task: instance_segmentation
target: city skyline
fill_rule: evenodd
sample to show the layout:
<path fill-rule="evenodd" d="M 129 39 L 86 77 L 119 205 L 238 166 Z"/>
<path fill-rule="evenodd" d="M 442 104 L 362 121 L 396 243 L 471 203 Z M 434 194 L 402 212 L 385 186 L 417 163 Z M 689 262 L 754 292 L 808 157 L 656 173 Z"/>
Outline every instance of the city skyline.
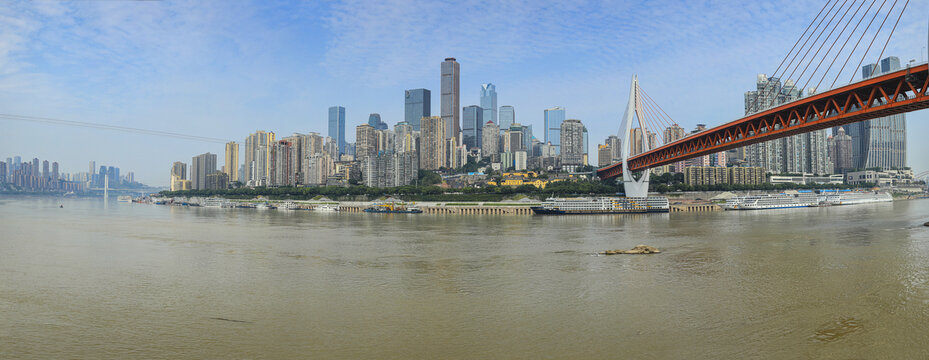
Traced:
<path fill-rule="evenodd" d="M 346 142 L 354 142 L 354 127 L 365 122 L 371 113 L 378 113 L 391 128 L 403 118 L 402 92 L 408 89 L 429 88 L 432 105 L 440 106 L 439 62 L 453 56 L 461 64 L 460 105 L 480 104 L 480 85 L 492 82 L 498 89 L 498 105 L 512 105 L 519 113 L 516 123 L 543 128 L 543 110 L 560 104 L 567 109 L 566 118 L 580 118 L 593 134 L 616 134 L 629 77 L 637 72 L 645 89 L 686 129 L 703 122 L 711 127 L 740 117 L 746 77 L 772 72 L 808 18 L 794 15 L 807 3 L 797 1 L 778 4 L 751 4 L 734 11 L 702 6 L 661 11 L 638 3 L 622 7 L 631 14 L 667 11 L 665 21 L 652 26 L 650 36 L 636 35 L 610 21 L 568 4 L 546 11 L 544 5 L 522 4 L 533 11 L 519 19 L 536 21 L 552 17 L 555 10 L 581 14 L 574 24 L 586 23 L 583 40 L 558 49 L 568 35 L 520 35 L 515 44 L 500 40 L 484 45 L 466 41 L 456 47 L 438 39 L 456 39 L 473 33 L 437 33 L 424 48 L 377 58 L 383 44 L 351 41 L 366 33 L 377 33 L 394 15 L 352 28 L 361 19 L 371 19 L 379 9 L 352 9 L 337 3 L 266 6 L 250 2 L 238 10 L 222 9 L 211 21 L 247 18 L 245 14 L 269 15 L 267 21 L 244 21 L 242 30 L 227 28 L 198 16 L 215 8 L 167 3 L 42 3 L 4 4 L 0 13 L 23 19 L 23 25 L 6 27 L 21 40 L 5 44 L 3 62 L 8 65 L 0 81 L 0 103 L 9 113 L 123 125 L 215 137 L 241 142 L 244 135 L 260 129 L 283 135 L 312 132 L 327 133 L 326 110 L 336 104 L 346 107 Z M 138 169 L 137 178 L 144 183 L 165 186 L 164 165 L 202 153 L 222 154 L 222 145 L 104 131 L 61 127 L 5 120 L 0 138 L 0 151 L 61 159 L 66 172 L 81 171 L 80 163 L 91 158 L 121 167 Z M 910 59 L 925 59 L 925 21 L 918 16 L 927 12 L 927 4 L 913 3 L 901 21 L 898 32 L 914 36 L 895 36 L 885 53 L 898 56 L 905 65 Z M 55 29 L 66 29 L 76 20 L 96 24 L 100 33 L 87 33 L 88 39 L 64 48 L 65 39 L 55 35 Z M 928 168 L 929 144 L 908 140 L 908 165 L 921 172 Z M 246 52 L 243 61 L 222 60 L 232 51 L 223 41 L 258 47 L 275 56 L 273 62 Z M 170 46 L 171 59 L 151 52 L 163 45 L 160 33 L 189 32 L 192 38 Z M 929 115 L 924 111 L 907 114 L 910 134 L 929 132 Z M 537 48 L 518 55 L 487 57 L 487 46 L 523 49 L 530 43 Z M 687 27 L 709 38 L 724 38 L 722 45 L 688 35 L 675 40 L 671 25 Z M 695 71 L 665 75 L 661 69 L 673 63 L 686 63 Z M 271 29 L 270 22 L 291 11 L 296 18 L 282 29 Z M 610 44 L 596 51 L 592 45 L 606 44 L 607 36 L 631 36 L 627 44 Z M 692 87 L 685 98 L 670 98 L 682 81 Z M 597 135 L 587 148 L 591 164 L 602 136 Z M 461 4 L 443 4 L 427 11 L 447 12 L 460 8 Z M 274 39 L 265 44 L 244 32 L 251 30 Z M 151 80 L 157 86 L 145 85 L 139 90 L 130 89 L 136 80 Z M 633 60 L 616 60 L 631 52 L 639 48 L 645 50 Z M 97 65 L 84 65 L 64 60 L 69 57 L 94 61 Z M 297 63 L 317 55 L 320 60 L 299 65 L 307 70 L 297 70 Z M 179 8 L 184 15 L 173 22 L 168 14 Z M 723 18 L 732 20 L 716 29 L 707 27 Z M 700 21 L 687 24 L 680 20 L 700 14 Z M 726 30 L 734 27 L 752 29 L 739 35 Z M 753 24 L 764 13 L 772 24 Z M 308 33 L 315 39 L 292 49 Z M 455 29 L 468 25 L 464 18 L 451 24 Z M 411 23 L 402 21 L 397 31 L 409 31 Z M 509 32 L 505 27 L 477 30 Z M 250 73 L 242 79 L 235 79 L 232 73 Z M 139 78 L 141 68 L 154 74 Z M 37 48 L 39 41 L 50 44 L 50 48 Z M 96 79 L 90 83 L 78 81 L 89 76 Z M 120 54 L 115 59 L 105 59 L 107 54 Z M 651 44 L 670 39 L 660 47 Z M 608 7 L 603 14 L 619 11 Z M 131 26 L 140 21 L 149 26 Z M 115 85 L 105 91 L 102 84 Z M 391 32 L 376 38 L 393 37 Z"/>

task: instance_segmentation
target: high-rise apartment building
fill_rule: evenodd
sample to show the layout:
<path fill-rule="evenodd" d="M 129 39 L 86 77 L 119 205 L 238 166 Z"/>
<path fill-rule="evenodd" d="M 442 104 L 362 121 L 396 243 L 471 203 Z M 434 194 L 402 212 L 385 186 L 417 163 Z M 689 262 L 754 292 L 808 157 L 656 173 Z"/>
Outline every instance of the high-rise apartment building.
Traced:
<path fill-rule="evenodd" d="M 509 129 L 504 132 L 504 137 L 503 152 L 512 153 L 519 151 L 525 151 L 524 144 L 525 146 L 524 133 L 524 127 L 518 123 L 514 123 Z"/>
<path fill-rule="evenodd" d="M 446 166 L 447 161 L 446 138 L 445 132 L 446 128 L 445 123 L 442 117 L 425 117 L 421 119 L 421 140 L 419 156 L 420 158 L 420 168 L 427 170 L 437 170 Z"/>
<path fill-rule="evenodd" d="M 609 146 L 611 151 L 611 162 L 613 163 L 621 161 L 622 157 L 622 143 L 621 138 L 615 135 L 611 135 L 606 139 L 605 144 Z"/>
<path fill-rule="evenodd" d="M 748 166 L 761 167 L 771 173 L 806 173 L 823 174 L 830 173 L 826 144 L 827 130 L 818 130 L 811 132 L 805 133 L 746 146 L 741 152 Z M 797 87 L 792 80 L 786 80 L 782 86 L 779 78 L 773 77 L 768 77 L 764 74 L 759 74 L 756 83 L 756 90 L 745 92 L 745 115 L 759 112 L 781 104 L 796 100 L 803 96 L 802 90 Z M 738 158 L 740 152 L 731 153 Z"/>
<path fill-rule="evenodd" d="M 494 86 L 491 82 L 486 84 L 482 84 L 480 99 L 480 106 L 483 111 L 483 121 L 491 121 L 497 124 L 497 94 Z"/>
<path fill-rule="evenodd" d="M 216 172 L 216 155 L 208 152 L 192 158 L 191 169 L 191 189 L 195 190 L 206 189 L 207 181 L 206 176 Z"/>
<path fill-rule="evenodd" d="M 560 154 L 561 148 L 561 125 L 565 118 L 565 110 L 561 107 L 555 107 L 544 110 L 544 141 L 552 145 L 556 154 Z"/>
<path fill-rule="evenodd" d="M 271 148 L 275 141 L 275 134 L 272 132 L 257 131 L 245 138 L 245 167 L 246 171 L 245 178 L 247 184 L 251 186 L 262 186 L 267 185 L 270 178 L 270 166 Z"/>
<path fill-rule="evenodd" d="M 411 125 L 414 131 L 421 131 L 420 120 L 424 117 L 431 117 L 431 92 L 423 88 L 418 89 L 405 90 L 405 104 L 404 121 Z"/>
<path fill-rule="evenodd" d="M 470 148 L 480 148 L 481 144 L 483 127 L 485 121 L 484 116 L 486 113 L 482 108 L 476 105 L 463 107 L 463 114 L 462 118 L 463 122 L 463 144 Z"/>
<path fill-rule="evenodd" d="M 457 139 L 460 132 L 460 78 L 460 67 L 455 58 L 447 58 L 441 64 L 441 117 L 445 123 L 445 136 L 448 138 L 453 138 Z"/>
<path fill-rule="evenodd" d="M 334 140 L 338 146 L 338 154 L 342 155 L 345 151 L 346 140 L 345 135 L 345 108 L 341 106 L 333 106 L 328 109 L 328 136 L 334 139 Z"/>
<path fill-rule="evenodd" d="M 271 158 L 269 165 L 271 170 L 269 181 L 270 185 L 275 186 L 294 186 L 298 181 L 297 177 L 298 173 L 296 167 L 298 163 L 298 152 L 299 146 L 293 142 L 294 138 L 286 138 L 275 142 L 272 146 Z"/>
<path fill-rule="evenodd" d="M 180 180 L 186 180 L 187 176 L 187 164 L 180 162 L 174 162 L 171 169 L 170 173 L 171 183 L 171 191 L 176 191 L 175 186 L 175 181 Z"/>
<path fill-rule="evenodd" d="M 612 164 L 612 150 L 610 144 L 603 144 L 598 146 L 598 159 L 597 161 L 598 167 L 603 167 L 608 166 Z"/>
<path fill-rule="evenodd" d="M 493 158 L 493 156 L 499 153 L 500 146 L 499 142 L 500 136 L 499 137 L 500 127 L 496 124 L 487 120 L 482 128 L 481 141 L 481 152 L 483 156 Z"/>
<path fill-rule="evenodd" d="M 376 129 L 370 125 L 366 124 L 363 124 L 356 127 L 356 131 L 355 154 L 356 160 L 363 160 L 365 157 L 377 154 L 378 144 L 378 133 Z"/>
<path fill-rule="evenodd" d="M 584 133 L 586 129 L 580 120 L 572 119 L 566 119 L 561 122 L 559 132 L 560 137 L 559 142 L 561 146 L 561 153 L 560 153 L 562 165 L 583 165 L 584 155 L 588 152 L 584 147 Z"/>
<path fill-rule="evenodd" d="M 510 128 L 512 124 L 516 123 L 515 114 L 515 109 L 513 106 L 505 105 L 499 108 L 498 118 L 499 120 L 499 128 L 503 131 Z"/>
<path fill-rule="evenodd" d="M 227 142 L 225 145 L 225 152 L 224 171 L 228 176 L 229 181 L 238 181 L 239 177 L 239 144 L 233 141 L 234 142 Z"/>
<path fill-rule="evenodd" d="M 413 126 L 407 122 L 403 121 L 396 124 L 394 128 L 394 153 L 404 153 L 416 151 L 417 147 L 418 131 L 414 131 Z"/>

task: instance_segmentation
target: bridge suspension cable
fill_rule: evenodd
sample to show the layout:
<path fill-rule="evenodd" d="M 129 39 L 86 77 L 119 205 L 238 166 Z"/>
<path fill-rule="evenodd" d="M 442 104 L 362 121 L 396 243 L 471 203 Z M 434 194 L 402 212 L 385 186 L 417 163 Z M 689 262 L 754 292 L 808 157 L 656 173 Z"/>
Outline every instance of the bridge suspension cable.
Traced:
<path fill-rule="evenodd" d="M 826 58 L 828 57 L 835 45 L 842 36 L 845 31 L 866 2 L 865 0 L 861 2 L 856 10 L 845 24 L 842 29 L 833 41 L 826 53 L 824 53 L 819 62 L 810 75 L 809 79 L 806 81 L 801 89 L 808 89 L 807 87 L 814 77 L 817 72 L 820 68 Z M 803 78 L 803 73 L 798 77 L 798 81 Z M 848 13 L 848 9 L 842 18 L 843 20 Z M 854 1 L 849 9 L 850 11 L 854 5 Z M 834 58 L 833 59 L 837 58 L 838 52 Z M 834 27 L 833 31 L 836 29 Z M 806 69 L 804 69 L 805 74 Z M 831 38 L 831 31 L 830 36 Z M 817 52 L 818 55 L 818 49 Z"/>
<path fill-rule="evenodd" d="M 872 0 L 871 4 L 869 6 L 858 21 L 853 29 L 849 32 L 848 36 L 842 46 L 839 50 L 836 55 L 832 60 L 830 64 L 827 68 L 822 74 L 821 78 L 817 83 L 816 88 L 819 89 L 822 82 L 826 76 L 832 68 L 836 61 L 842 53 L 845 48 L 852 37 L 856 32 L 861 23 L 867 16 L 876 1 Z M 865 3 L 863 1 L 862 5 Z M 852 19 L 854 19 L 854 14 Z M 854 49 L 851 50 L 854 52 Z"/>
<path fill-rule="evenodd" d="M 865 51 L 859 63 L 854 69 L 860 68 L 870 49 L 883 27 L 887 19 L 898 1 L 899 0 L 895 0 L 891 7 L 888 11 L 874 35 L 869 45 Z M 849 81 L 850 82 L 854 81 L 855 74 L 853 70 L 852 76 Z"/>
<path fill-rule="evenodd" d="M 903 7 L 898 15 L 898 17 L 893 26 L 890 33 L 887 38 L 883 47 L 875 63 L 879 63 L 893 34 L 903 14 L 904 13 L 909 2 L 909 0 L 906 0 Z M 888 15 L 890 14 L 888 11 Z"/>
<path fill-rule="evenodd" d="M 847 64 L 850 59 L 854 54 L 858 47 L 870 28 L 876 18 L 880 13 L 886 3 L 887 0 L 883 0 L 880 7 L 876 11 L 869 22 L 869 23 L 862 32 L 860 36 L 852 50 L 848 55 L 843 65 L 839 68 L 837 73 L 830 87 L 830 88 L 834 88 L 835 84 L 840 76 L 846 69 Z M 853 77 L 855 72 L 853 68 L 852 71 Z"/>

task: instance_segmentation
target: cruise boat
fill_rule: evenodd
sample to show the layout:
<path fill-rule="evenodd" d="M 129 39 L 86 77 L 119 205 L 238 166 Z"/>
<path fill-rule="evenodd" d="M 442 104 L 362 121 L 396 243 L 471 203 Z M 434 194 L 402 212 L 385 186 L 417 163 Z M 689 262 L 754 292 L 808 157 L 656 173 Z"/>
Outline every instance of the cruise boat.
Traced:
<path fill-rule="evenodd" d="M 363 210 L 364 212 L 373 213 L 423 213 L 423 210 L 417 207 L 413 206 L 408 206 L 404 204 L 400 203 L 377 203 Z"/>
<path fill-rule="evenodd" d="M 821 203 L 831 205 L 851 205 L 868 203 L 889 202 L 893 201 L 892 195 L 887 192 L 867 191 L 868 192 L 858 191 L 850 192 L 842 192 L 827 194 L 820 196 Z"/>
<path fill-rule="evenodd" d="M 339 206 L 337 205 L 321 204 L 323 205 L 316 206 L 313 211 L 324 212 L 338 212 L 339 210 Z"/>
<path fill-rule="evenodd" d="M 752 195 L 741 197 L 736 197 L 728 200 L 722 207 L 726 210 L 754 210 L 773 209 L 792 208 L 816 206 L 820 203 L 818 195 L 811 192 L 792 194 L 779 193 L 781 194 L 770 194 Z"/>
<path fill-rule="evenodd" d="M 546 215 L 591 214 L 653 213 L 666 213 L 670 210 L 668 199 L 664 197 L 599 197 L 595 198 L 547 198 L 540 206 L 530 207 L 535 214 Z"/>

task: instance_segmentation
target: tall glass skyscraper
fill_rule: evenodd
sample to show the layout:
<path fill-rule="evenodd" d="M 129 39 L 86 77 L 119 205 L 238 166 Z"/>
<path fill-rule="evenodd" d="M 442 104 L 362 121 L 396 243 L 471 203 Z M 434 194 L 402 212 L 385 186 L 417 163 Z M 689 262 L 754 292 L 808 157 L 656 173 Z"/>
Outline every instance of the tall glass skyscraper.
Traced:
<path fill-rule="evenodd" d="M 880 168 L 885 171 L 894 168 L 901 168 L 906 166 L 906 122 L 905 114 L 898 114 L 865 121 L 844 125 L 845 132 L 852 138 L 852 165 L 857 169 Z M 877 64 L 869 64 L 862 67 L 862 78 L 864 79 L 900 69 L 900 59 L 892 56 L 883 59 Z"/>
<path fill-rule="evenodd" d="M 382 121 L 379 113 L 373 113 L 369 115 L 368 125 L 372 126 L 374 129 L 379 130 L 386 130 L 388 129 L 388 125 Z"/>
<path fill-rule="evenodd" d="M 476 105 L 472 105 L 463 108 L 463 130 L 463 144 L 470 148 L 481 148 L 482 129 L 485 122 L 483 116 L 485 114 L 484 109 Z"/>
<path fill-rule="evenodd" d="M 565 110 L 561 107 L 554 107 L 549 109 L 544 109 L 544 141 L 552 144 L 556 155 L 560 154 L 561 136 L 561 125 L 565 118 Z"/>
<path fill-rule="evenodd" d="M 346 141 L 345 136 L 345 108 L 341 106 L 334 106 L 329 108 L 328 135 L 330 137 L 338 144 L 338 151 L 340 155 L 344 153 Z"/>
<path fill-rule="evenodd" d="M 455 58 L 447 58 L 441 64 L 441 117 L 446 126 L 445 135 L 448 138 L 453 138 L 457 139 L 461 129 L 460 124 L 460 82 L 460 69 L 459 64 Z"/>
<path fill-rule="evenodd" d="M 515 110 L 513 106 L 506 106 L 501 106 L 499 109 L 499 126 L 502 132 L 509 129 L 515 122 Z"/>
<path fill-rule="evenodd" d="M 404 121 L 411 125 L 415 131 L 421 131 L 420 122 L 423 117 L 431 117 L 431 92 L 427 89 L 422 88 L 418 89 L 405 90 L 405 106 Z"/>
<path fill-rule="evenodd" d="M 482 84 L 480 100 L 480 105 L 484 112 L 483 116 L 484 122 L 491 121 L 496 124 L 497 122 L 497 94 L 495 90 L 495 86 L 492 83 Z"/>

